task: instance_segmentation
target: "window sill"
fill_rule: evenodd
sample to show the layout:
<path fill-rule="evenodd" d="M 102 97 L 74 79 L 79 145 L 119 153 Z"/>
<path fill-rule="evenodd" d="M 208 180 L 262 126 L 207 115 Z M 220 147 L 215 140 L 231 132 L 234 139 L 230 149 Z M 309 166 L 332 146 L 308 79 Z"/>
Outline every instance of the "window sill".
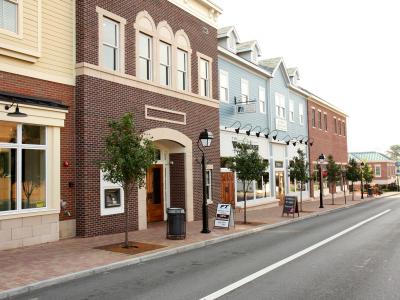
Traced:
<path fill-rule="evenodd" d="M 214 203 L 212 200 L 207 200 L 207 205 L 210 205 Z"/>
<path fill-rule="evenodd" d="M 0 215 L 0 220 L 14 219 L 18 218 L 22 218 L 34 216 L 54 214 L 59 214 L 61 210 L 57 209 L 39 208 L 41 209 L 32 209 L 24 211 L 13 211 L 1 212 Z"/>

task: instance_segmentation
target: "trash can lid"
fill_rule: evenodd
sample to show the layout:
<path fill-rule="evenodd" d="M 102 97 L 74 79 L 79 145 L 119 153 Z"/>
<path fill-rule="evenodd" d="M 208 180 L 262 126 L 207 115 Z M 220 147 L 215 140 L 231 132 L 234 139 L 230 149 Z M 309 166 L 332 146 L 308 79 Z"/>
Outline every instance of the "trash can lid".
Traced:
<path fill-rule="evenodd" d="M 184 214 L 185 212 L 186 211 L 182 208 L 167 208 L 167 213 L 170 214 Z"/>

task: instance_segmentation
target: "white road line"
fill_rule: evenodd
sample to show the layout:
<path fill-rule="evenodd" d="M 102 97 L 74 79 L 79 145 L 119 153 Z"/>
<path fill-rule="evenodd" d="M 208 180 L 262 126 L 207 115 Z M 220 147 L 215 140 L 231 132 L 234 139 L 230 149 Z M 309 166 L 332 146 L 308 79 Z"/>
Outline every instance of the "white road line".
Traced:
<path fill-rule="evenodd" d="M 367 223 L 391 211 L 391 208 L 376 215 L 358 223 L 334 235 L 311 246 L 284 259 L 281 260 L 246 277 L 223 288 L 205 297 L 199 300 L 211 300 L 216 299 L 256 279 L 286 264 L 316 249 L 336 239 L 341 236 L 346 234 Z"/>

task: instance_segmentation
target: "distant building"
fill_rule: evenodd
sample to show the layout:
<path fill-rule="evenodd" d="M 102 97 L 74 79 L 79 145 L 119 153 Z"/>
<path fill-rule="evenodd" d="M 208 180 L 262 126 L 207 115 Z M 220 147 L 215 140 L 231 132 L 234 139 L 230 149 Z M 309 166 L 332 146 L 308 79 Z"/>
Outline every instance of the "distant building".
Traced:
<path fill-rule="evenodd" d="M 371 184 L 374 185 L 376 184 L 381 185 L 387 185 L 396 182 L 396 162 L 392 160 L 387 156 L 378 152 L 353 152 L 349 154 L 349 159 L 353 158 L 359 162 L 363 162 L 367 164 L 372 168 L 374 176 L 373 180 Z"/>

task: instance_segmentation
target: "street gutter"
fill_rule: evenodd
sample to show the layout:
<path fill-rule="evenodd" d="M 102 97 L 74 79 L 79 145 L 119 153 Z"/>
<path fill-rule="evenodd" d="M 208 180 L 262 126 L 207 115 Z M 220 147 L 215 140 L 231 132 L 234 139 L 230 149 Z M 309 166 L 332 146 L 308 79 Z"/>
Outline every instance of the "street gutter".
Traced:
<path fill-rule="evenodd" d="M 400 195 L 400 193 L 396 193 L 389 195 L 380 196 L 373 198 L 368 198 L 358 203 L 337 208 L 333 208 L 325 211 L 318 212 L 281 222 L 273 224 L 262 225 L 254 228 L 204 241 L 198 242 L 191 244 L 148 254 L 143 256 L 129 259 L 77 272 L 68 274 L 29 284 L 25 286 L 7 290 L 0 292 L 0 299 L 7 299 L 29 293 L 40 289 L 49 287 L 74 280 L 126 267 L 172 255 L 186 252 L 203 247 L 220 243 L 260 232 L 292 223 L 308 219 L 353 207 L 365 203 L 384 198 Z"/>

